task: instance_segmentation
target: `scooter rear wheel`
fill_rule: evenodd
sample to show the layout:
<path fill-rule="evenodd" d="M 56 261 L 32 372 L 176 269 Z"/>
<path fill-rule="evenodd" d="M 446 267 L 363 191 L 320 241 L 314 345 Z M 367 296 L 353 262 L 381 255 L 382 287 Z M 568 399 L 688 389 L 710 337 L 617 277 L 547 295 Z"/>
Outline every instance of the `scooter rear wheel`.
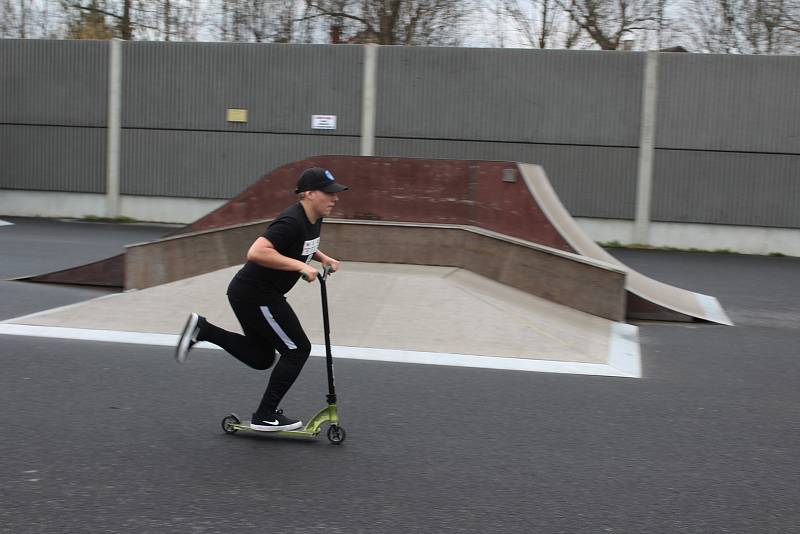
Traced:
<path fill-rule="evenodd" d="M 337 425 L 329 425 L 327 432 L 327 436 L 330 442 L 334 444 L 341 444 L 345 440 L 346 434 L 343 428 Z"/>
<path fill-rule="evenodd" d="M 235 414 L 231 414 L 223 418 L 221 425 L 223 430 L 228 434 L 235 434 L 238 430 L 233 425 L 241 424 L 240 420 Z"/>

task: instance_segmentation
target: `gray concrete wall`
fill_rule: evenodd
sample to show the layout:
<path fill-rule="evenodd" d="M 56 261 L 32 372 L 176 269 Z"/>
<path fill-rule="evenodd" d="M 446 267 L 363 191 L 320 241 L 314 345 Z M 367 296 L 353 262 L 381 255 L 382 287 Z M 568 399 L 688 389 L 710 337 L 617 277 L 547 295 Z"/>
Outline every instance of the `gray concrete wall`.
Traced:
<path fill-rule="evenodd" d="M 622 54 L 615 52 L 590 52 L 574 53 L 569 51 L 393 47 L 384 47 L 379 50 L 378 67 L 378 106 L 376 132 L 377 137 L 393 137 L 580 145 L 637 146 L 643 60 L 642 54 Z"/>
<path fill-rule="evenodd" d="M 655 144 L 654 189 L 652 219 L 656 221 L 745 225 L 775 227 L 800 228 L 800 177 L 797 170 L 800 165 L 800 59 L 796 56 L 742 56 L 679 54 L 663 54 L 659 61 L 658 101 Z"/>
<path fill-rule="evenodd" d="M 0 189 L 12 189 L 101 193 L 105 191 L 105 134 L 108 81 L 108 43 L 93 41 L 49 41 L 2 39 L 0 43 L 0 163 Z"/>
<path fill-rule="evenodd" d="M 108 77 L 108 43 L 100 41 L 63 41 L 0 39 L 0 86 L 2 93 L 0 100 L 0 124 L 14 124 L 60 126 L 105 127 L 106 121 Z"/>
<path fill-rule="evenodd" d="M 616 52 L 377 47 L 375 154 L 387 156 L 521 161 L 543 164 L 560 198 L 574 216 L 630 220 L 636 213 L 644 54 Z M 365 50 L 362 46 L 123 42 L 119 192 L 125 195 L 227 199 L 282 164 L 321 153 L 358 155 L 362 138 L 362 90 Z M 769 57 L 660 54 L 651 211 L 653 221 L 800 228 L 797 164 L 800 153 L 800 57 Z M 0 190 L 106 193 L 106 159 L 109 44 L 104 42 L 0 40 L 0 85 L 4 90 L 0 105 Z M 311 130 L 311 114 L 337 115 L 337 130 Z M 224 115 L 228 108 L 248 109 L 248 123 L 229 123 Z"/>
<path fill-rule="evenodd" d="M 315 154 L 357 155 L 359 141 L 357 137 L 258 133 L 236 134 L 228 132 L 124 129 L 122 135 L 125 148 L 121 158 L 121 190 L 123 194 L 224 199 L 231 198 L 260 178 L 266 169 L 274 169 L 288 162 L 300 160 Z"/>
<path fill-rule="evenodd" d="M 362 48 L 357 46 L 318 46 L 259 44 L 125 42 L 123 58 L 124 97 L 122 101 L 123 144 L 121 190 L 123 194 L 226 198 L 232 197 L 269 170 L 291 161 L 320 153 L 357 154 L 360 124 Z M 315 130 L 311 128 L 311 114 L 337 115 L 337 130 Z M 227 122 L 226 111 L 230 108 L 247 110 L 247 123 Z"/>
<path fill-rule="evenodd" d="M 123 103 L 123 127 L 252 133 L 308 134 L 340 136 L 358 136 L 360 130 L 362 46 L 287 45 L 283 44 L 129 42 L 123 48 L 123 73 L 125 92 Z M 332 131 L 312 131 L 311 114 L 338 115 L 337 129 Z M 226 108 L 248 109 L 248 123 L 227 123 Z"/>
<path fill-rule="evenodd" d="M 657 148 L 732 152 L 779 153 L 800 154 L 800 56 L 758 56 L 691 54 L 663 54 L 659 62 L 658 118 L 656 140 Z"/>
<path fill-rule="evenodd" d="M 106 153 L 105 129 L 61 126 L 0 124 L 0 196 L 7 189 L 51 191 L 66 191 L 78 193 L 103 193 L 105 189 Z"/>
<path fill-rule="evenodd" d="M 800 154 L 770 154 L 706 151 L 681 151 L 658 149 L 655 155 L 652 220 L 666 222 L 704 223 L 782 228 L 800 228 Z"/>

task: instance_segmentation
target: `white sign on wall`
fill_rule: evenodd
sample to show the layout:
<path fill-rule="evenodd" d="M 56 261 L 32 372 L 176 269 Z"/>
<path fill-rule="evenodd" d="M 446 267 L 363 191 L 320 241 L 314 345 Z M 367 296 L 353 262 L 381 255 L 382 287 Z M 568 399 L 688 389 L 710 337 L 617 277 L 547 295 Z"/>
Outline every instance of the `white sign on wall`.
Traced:
<path fill-rule="evenodd" d="M 332 130 L 336 130 L 337 116 L 333 115 L 312 115 L 312 129 Z"/>

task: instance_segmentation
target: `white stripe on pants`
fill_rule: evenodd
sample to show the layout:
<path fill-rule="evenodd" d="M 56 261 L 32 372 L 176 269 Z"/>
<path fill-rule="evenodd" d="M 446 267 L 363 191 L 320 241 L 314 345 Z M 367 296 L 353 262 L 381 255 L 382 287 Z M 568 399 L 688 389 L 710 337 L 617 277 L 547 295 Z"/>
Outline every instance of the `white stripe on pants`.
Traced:
<path fill-rule="evenodd" d="M 268 306 L 259 306 L 262 313 L 275 333 L 278 335 L 282 342 L 286 345 L 288 349 L 293 350 L 297 349 L 296 345 L 288 336 L 274 318 Z"/>

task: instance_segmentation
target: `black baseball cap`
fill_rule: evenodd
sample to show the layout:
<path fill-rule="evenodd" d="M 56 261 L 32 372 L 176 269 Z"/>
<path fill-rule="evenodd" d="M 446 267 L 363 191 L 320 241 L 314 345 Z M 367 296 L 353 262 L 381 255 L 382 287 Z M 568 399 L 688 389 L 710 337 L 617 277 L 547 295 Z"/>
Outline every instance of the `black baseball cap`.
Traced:
<path fill-rule="evenodd" d="M 305 170 L 302 174 L 299 179 L 296 186 L 295 193 L 314 190 L 319 190 L 328 193 L 337 193 L 348 189 L 348 187 L 337 182 L 332 173 L 324 168 L 315 167 Z"/>

